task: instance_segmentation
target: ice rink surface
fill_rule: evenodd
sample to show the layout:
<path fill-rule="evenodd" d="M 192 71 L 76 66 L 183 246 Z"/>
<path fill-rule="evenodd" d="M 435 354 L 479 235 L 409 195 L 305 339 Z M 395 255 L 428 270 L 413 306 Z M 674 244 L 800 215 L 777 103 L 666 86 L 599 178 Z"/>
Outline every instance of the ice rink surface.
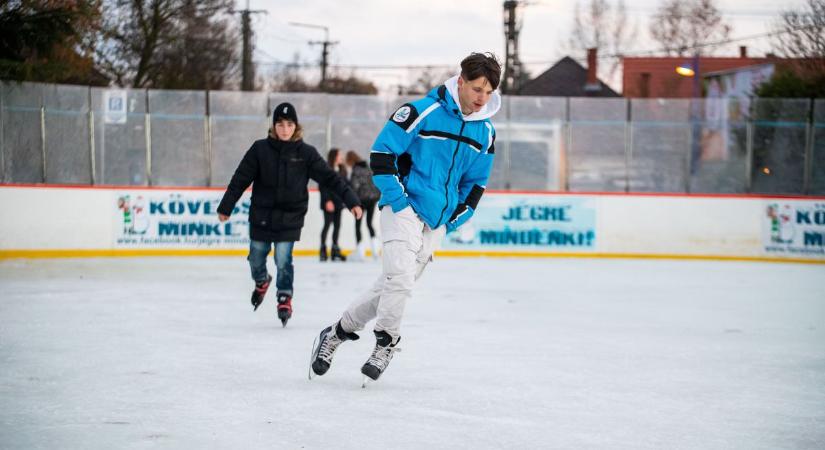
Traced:
<path fill-rule="evenodd" d="M 307 380 L 311 342 L 381 270 L 378 263 L 321 263 L 312 258 L 296 258 L 295 315 L 285 329 L 277 322 L 272 291 L 256 314 L 248 303 L 252 285 L 244 257 L 0 260 L 0 449 L 266 448 L 271 449 L 441 448 L 494 449 L 825 449 L 825 266 L 744 262 L 566 259 L 439 259 L 427 269 L 406 311 L 400 352 L 379 381 L 362 390 L 359 370 L 375 343 L 369 327 L 361 340 L 342 345 L 327 376 Z"/>

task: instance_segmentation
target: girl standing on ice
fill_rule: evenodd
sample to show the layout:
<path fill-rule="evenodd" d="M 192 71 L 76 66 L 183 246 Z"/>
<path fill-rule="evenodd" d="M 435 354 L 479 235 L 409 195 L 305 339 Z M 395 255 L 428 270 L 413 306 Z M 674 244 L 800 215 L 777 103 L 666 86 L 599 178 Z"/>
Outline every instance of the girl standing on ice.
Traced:
<path fill-rule="evenodd" d="M 366 161 L 362 160 L 355 151 L 351 150 L 346 153 L 345 161 L 350 171 L 350 186 L 359 198 L 365 213 L 365 220 L 370 239 L 370 244 L 372 255 L 374 259 L 378 259 L 378 246 L 376 240 L 376 234 L 373 225 L 373 217 L 377 203 L 380 198 L 381 193 L 372 181 L 373 174 Z M 361 224 L 362 218 L 355 218 L 356 249 L 354 253 L 355 259 L 363 260 L 365 258 L 366 246 L 362 240 Z"/>
<path fill-rule="evenodd" d="M 362 212 L 358 198 L 348 186 L 346 181 L 330 168 L 314 147 L 305 143 L 302 138 L 303 134 L 294 106 L 289 103 L 282 103 L 276 107 L 273 113 L 273 126 L 269 129 L 269 137 L 254 142 L 241 161 L 232 178 L 217 210 L 220 222 L 227 221 L 243 192 L 252 184 L 251 206 L 249 211 L 250 233 L 250 249 L 248 259 L 255 286 L 250 300 L 255 310 L 260 305 L 272 279 L 267 271 L 266 258 L 274 244 L 274 261 L 277 268 L 276 286 L 277 290 L 278 316 L 284 327 L 293 314 L 292 306 L 294 270 L 292 262 L 292 252 L 295 241 L 299 240 L 308 206 L 308 194 L 307 185 L 310 178 L 339 195 L 355 216 L 360 217 Z"/>
<path fill-rule="evenodd" d="M 333 261 L 339 260 L 344 262 L 347 258 L 342 255 L 338 243 L 341 224 L 341 214 L 344 204 L 341 198 L 330 188 L 323 186 L 319 186 L 321 201 L 320 207 L 323 212 L 324 225 L 321 232 L 320 261 L 326 261 L 328 257 Z M 346 170 L 343 164 L 343 159 L 340 150 L 336 148 L 332 148 L 329 152 L 327 158 L 327 162 L 331 169 L 335 171 L 344 179 L 346 179 Z M 326 238 L 331 225 L 332 227 L 332 238 L 331 253 L 327 255 Z"/>

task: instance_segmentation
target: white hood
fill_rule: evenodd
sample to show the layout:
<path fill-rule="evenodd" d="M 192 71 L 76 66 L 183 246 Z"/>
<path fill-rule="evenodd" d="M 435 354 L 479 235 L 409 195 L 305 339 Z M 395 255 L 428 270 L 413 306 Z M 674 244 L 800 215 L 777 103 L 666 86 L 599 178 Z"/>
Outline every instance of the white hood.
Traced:
<path fill-rule="evenodd" d="M 498 112 L 501 107 L 501 97 L 497 89 L 492 94 L 488 102 L 480 111 L 472 113 L 468 115 L 463 115 L 465 121 L 476 121 L 486 119 L 491 117 Z M 447 80 L 444 84 L 456 104 L 460 107 L 458 92 L 457 82 L 459 75 L 457 75 Z"/>

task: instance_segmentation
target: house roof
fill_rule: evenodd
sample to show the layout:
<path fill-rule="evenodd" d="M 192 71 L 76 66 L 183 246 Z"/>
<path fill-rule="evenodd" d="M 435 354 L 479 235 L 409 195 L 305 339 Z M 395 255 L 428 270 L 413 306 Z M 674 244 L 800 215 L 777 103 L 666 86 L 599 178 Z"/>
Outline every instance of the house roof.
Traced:
<path fill-rule="evenodd" d="M 683 63 L 692 63 L 692 57 L 627 57 L 623 59 L 623 95 L 629 97 L 690 98 L 693 94 L 693 78 L 681 76 L 675 72 L 675 68 Z M 699 59 L 700 76 L 703 77 L 709 74 L 738 69 L 749 66 L 779 62 L 777 58 L 729 57 L 703 57 Z"/>
<path fill-rule="evenodd" d="M 565 56 L 550 68 L 533 79 L 525 83 L 519 91 L 518 95 L 554 96 L 577 97 L 619 97 L 621 96 L 600 80 L 598 80 L 598 85 L 591 89 L 587 87 L 587 69 L 570 57 Z"/>

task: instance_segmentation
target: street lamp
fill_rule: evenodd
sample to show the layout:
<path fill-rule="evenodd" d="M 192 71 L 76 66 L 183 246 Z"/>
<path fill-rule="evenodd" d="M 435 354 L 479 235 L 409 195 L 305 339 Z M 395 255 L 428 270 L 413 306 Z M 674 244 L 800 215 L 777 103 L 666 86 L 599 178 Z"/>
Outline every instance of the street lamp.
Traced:
<path fill-rule="evenodd" d="M 679 75 L 687 77 L 692 77 L 696 74 L 692 66 L 692 64 L 686 63 L 676 67 L 676 71 Z"/>
<path fill-rule="evenodd" d="M 692 90 L 692 97 L 697 98 L 701 97 L 700 84 L 700 80 L 701 76 L 700 71 L 700 64 L 699 55 L 697 52 L 690 61 L 687 61 L 675 68 L 676 73 L 685 77 L 693 77 Z"/>
<path fill-rule="evenodd" d="M 675 70 L 679 75 L 687 77 L 692 77 L 692 97 L 690 106 L 691 138 L 691 145 L 689 161 L 689 169 L 687 173 L 691 176 L 695 173 L 699 161 L 701 156 L 701 120 L 702 118 L 700 97 L 701 99 L 701 78 L 699 53 L 697 51 L 690 62 L 686 62 L 676 67 Z M 690 190 L 690 181 L 688 178 L 687 187 L 688 193 Z"/>

